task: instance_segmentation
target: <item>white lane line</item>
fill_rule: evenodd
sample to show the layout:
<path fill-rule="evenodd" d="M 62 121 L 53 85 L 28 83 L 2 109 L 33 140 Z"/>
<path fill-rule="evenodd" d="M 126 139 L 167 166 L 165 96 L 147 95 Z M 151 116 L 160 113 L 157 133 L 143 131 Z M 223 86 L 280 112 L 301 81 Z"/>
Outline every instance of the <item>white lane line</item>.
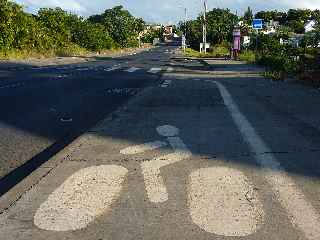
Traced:
<path fill-rule="evenodd" d="M 41 229 L 52 231 L 72 231 L 85 228 L 98 217 L 110 210 L 113 203 L 119 196 L 122 188 L 123 183 L 128 172 L 128 170 L 120 166 L 110 165 L 105 165 L 101 166 L 95 166 L 80 170 L 67 179 L 60 187 L 56 189 L 40 207 L 37 211 L 34 217 L 34 224 Z"/>
<path fill-rule="evenodd" d="M 104 70 L 104 71 L 109 72 L 117 70 L 121 68 L 120 66 L 113 66 L 113 67 L 105 69 Z"/>
<path fill-rule="evenodd" d="M 234 237 L 242 237 L 255 233 L 263 220 L 264 213 L 262 205 L 257 196 L 252 183 L 246 177 L 242 172 L 234 169 L 223 167 L 216 167 L 214 168 L 205 168 L 194 171 L 189 178 L 189 184 L 188 203 L 192 220 L 196 224 L 202 229 L 208 232 L 223 236 Z"/>
<path fill-rule="evenodd" d="M 125 72 L 129 72 L 132 73 L 138 70 L 140 70 L 140 68 L 130 67 L 132 68 L 130 68 L 126 70 L 125 71 Z"/>
<path fill-rule="evenodd" d="M 87 71 L 91 69 L 88 68 L 78 68 L 80 69 L 76 69 L 76 71 Z"/>
<path fill-rule="evenodd" d="M 6 89 L 13 88 L 17 88 L 25 85 L 25 83 L 15 83 L 17 84 L 13 84 L 2 86 L 1 85 L 0 89 Z"/>
<path fill-rule="evenodd" d="M 247 119 L 241 112 L 228 91 L 220 82 L 214 82 L 218 87 L 223 98 L 224 102 L 231 114 L 234 121 L 242 135 L 245 139 L 254 153 L 256 153 L 255 157 L 257 161 L 264 169 L 266 178 L 270 185 L 272 186 L 273 190 L 282 206 L 287 211 L 293 226 L 297 227 L 304 233 L 306 238 L 310 240 L 320 240 L 320 218 L 317 212 L 311 204 L 306 199 L 304 195 L 295 183 L 286 173 L 274 156 L 270 154 L 271 150 L 255 131 L 253 127 Z M 261 153 L 270 153 L 263 155 Z"/>
<path fill-rule="evenodd" d="M 166 71 L 169 72 L 173 72 L 174 69 L 172 67 L 168 67 Z"/>
<path fill-rule="evenodd" d="M 152 159 L 152 160 L 141 163 L 141 167 L 144 178 L 145 186 L 149 200 L 154 203 L 162 203 L 168 201 L 168 194 L 167 189 L 162 178 L 160 169 L 165 166 L 167 166 L 186 159 L 192 155 L 190 151 L 183 142 L 178 136 L 179 130 L 175 127 L 168 125 L 157 127 L 158 134 L 166 137 L 174 151 L 174 153 Z"/>
<path fill-rule="evenodd" d="M 151 73 L 155 74 L 161 71 L 163 69 L 161 68 L 151 68 L 148 72 L 149 73 Z"/>
<path fill-rule="evenodd" d="M 120 151 L 120 153 L 126 155 L 130 155 L 142 153 L 144 152 L 153 150 L 166 146 L 167 144 L 166 142 L 158 141 L 154 141 L 156 142 L 152 142 L 144 144 L 133 146 L 126 148 Z"/>

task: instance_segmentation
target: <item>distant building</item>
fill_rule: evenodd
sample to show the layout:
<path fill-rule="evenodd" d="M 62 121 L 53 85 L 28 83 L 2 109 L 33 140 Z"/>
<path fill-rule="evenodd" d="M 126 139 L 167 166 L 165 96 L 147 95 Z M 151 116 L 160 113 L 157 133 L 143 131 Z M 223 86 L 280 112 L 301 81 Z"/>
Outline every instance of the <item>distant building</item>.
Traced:
<path fill-rule="evenodd" d="M 288 43 L 294 47 L 299 47 L 304 37 L 304 34 L 294 34 L 291 38 L 290 36 Z"/>
<path fill-rule="evenodd" d="M 278 21 L 270 20 L 269 22 L 265 22 L 264 26 L 264 30 L 261 32 L 266 35 L 271 35 L 276 33 L 278 28 L 279 28 L 280 24 Z"/>
<path fill-rule="evenodd" d="M 314 28 L 317 23 L 315 20 L 311 20 L 307 22 L 304 27 L 305 29 L 306 34 L 308 32 L 310 32 L 315 30 L 315 28 Z"/>
<path fill-rule="evenodd" d="M 167 26 L 165 26 L 164 29 L 164 34 L 163 32 L 164 40 L 167 41 L 172 41 L 174 36 L 173 30 L 173 26 L 171 25 Z"/>

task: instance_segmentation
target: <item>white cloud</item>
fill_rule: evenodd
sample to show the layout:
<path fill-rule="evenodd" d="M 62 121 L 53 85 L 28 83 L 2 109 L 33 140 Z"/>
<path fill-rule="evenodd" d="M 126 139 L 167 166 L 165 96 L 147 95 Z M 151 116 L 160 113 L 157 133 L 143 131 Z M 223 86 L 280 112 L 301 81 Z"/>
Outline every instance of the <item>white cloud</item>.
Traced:
<path fill-rule="evenodd" d="M 29 7 L 36 9 L 44 7 L 60 7 L 65 10 L 77 13 L 84 13 L 87 11 L 85 6 L 78 1 L 76 0 L 49 0 L 45 1 L 37 0 L 20 0 L 17 2 L 21 3 L 28 8 Z"/>

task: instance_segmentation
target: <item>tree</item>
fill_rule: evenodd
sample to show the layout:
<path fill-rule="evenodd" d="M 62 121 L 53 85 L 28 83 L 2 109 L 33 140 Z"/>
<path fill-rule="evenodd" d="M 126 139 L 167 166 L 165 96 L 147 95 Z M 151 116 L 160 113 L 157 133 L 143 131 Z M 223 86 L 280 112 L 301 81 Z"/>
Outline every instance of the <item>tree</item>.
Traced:
<path fill-rule="evenodd" d="M 95 15 L 89 18 L 88 20 L 93 23 L 99 23 L 104 25 L 112 37 L 115 42 L 121 47 L 126 47 L 137 46 L 138 42 L 137 39 L 138 35 L 144 28 L 145 22 L 140 18 L 136 18 L 130 14 L 128 10 L 124 10 L 122 6 L 117 6 L 111 9 L 107 9 L 102 15 Z"/>
<path fill-rule="evenodd" d="M 232 39 L 232 34 L 234 27 L 236 24 L 238 20 L 238 18 L 235 14 L 231 13 L 229 9 L 219 9 L 215 8 L 207 13 L 207 27 L 208 41 L 213 43 L 214 44 L 219 44 L 223 42 L 224 41 L 231 41 Z M 199 20 L 202 19 L 201 17 Z"/>
<path fill-rule="evenodd" d="M 223 9 L 215 8 L 210 11 L 206 14 L 207 34 L 207 41 L 213 44 L 220 44 L 225 41 L 231 42 L 232 38 L 232 32 L 234 27 L 238 20 L 238 17 L 234 14 L 228 9 Z M 181 32 L 186 32 L 186 37 L 188 41 L 192 48 L 197 49 L 199 48 L 199 43 L 202 42 L 202 30 L 203 18 L 201 14 L 196 20 L 191 20 L 186 22 L 186 25 L 183 21 L 179 23 L 179 28 Z"/>
<path fill-rule="evenodd" d="M 163 40 L 163 37 L 164 27 L 160 27 L 162 28 L 156 30 L 152 29 L 150 29 L 146 34 L 145 33 L 141 39 L 142 42 L 147 43 L 153 43 L 153 41 L 155 38 L 159 38 L 159 39 Z"/>
<path fill-rule="evenodd" d="M 287 14 L 283 12 L 279 12 L 275 10 L 276 11 L 262 11 L 258 12 L 255 14 L 255 18 L 260 19 L 262 19 L 266 22 L 268 22 L 272 20 L 274 21 L 278 21 L 280 24 L 284 24 L 286 22 Z"/>
<path fill-rule="evenodd" d="M 304 26 L 307 21 L 311 19 L 312 19 L 312 11 L 307 9 L 290 9 L 287 14 L 286 25 L 290 27 L 295 33 L 299 33 L 301 34 L 305 32 Z"/>
<path fill-rule="evenodd" d="M 252 25 L 253 17 L 253 13 L 251 8 L 249 6 L 248 9 L 245 11 L 244 16 L 243 18 L 246 23 L 246 24 L 251 25 Z"/>

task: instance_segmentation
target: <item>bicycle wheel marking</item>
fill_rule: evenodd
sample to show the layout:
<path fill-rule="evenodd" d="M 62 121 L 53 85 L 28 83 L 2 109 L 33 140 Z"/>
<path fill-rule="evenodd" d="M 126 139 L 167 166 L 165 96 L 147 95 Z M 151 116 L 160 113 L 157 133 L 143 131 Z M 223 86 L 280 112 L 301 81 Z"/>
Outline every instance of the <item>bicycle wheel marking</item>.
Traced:
<path fill-rule="evenodd" d="M 67 179 L 60 187 L 56 189 L 40 207 L 37 211 L 34 217 L 34 224 L 41 229 L 55 231 L 67 231 L 83 229 L 93 222 L 96 218 L 109 210 L 113 202 L 119 197 L 122 187 L 122 185 L 129 170 L 120 166 L 110 165 L 104 165 L 102 166 L 95 166 L 80 170 Z"/>
<path fill-rule="evenodd" d="M 236 237 L 247 236 L 256 232 L 263 219 L 264 214 L 262 206 L 256 195 L 254 188 L 244 174 L 237 170 L 222 167 L 216 168 L 208 168 L 196 170 L 190 176 L 190 183 L 188 196 L 188 200 L 191 217 L 194 223 L 207 232 L 230 237 Z"/>

